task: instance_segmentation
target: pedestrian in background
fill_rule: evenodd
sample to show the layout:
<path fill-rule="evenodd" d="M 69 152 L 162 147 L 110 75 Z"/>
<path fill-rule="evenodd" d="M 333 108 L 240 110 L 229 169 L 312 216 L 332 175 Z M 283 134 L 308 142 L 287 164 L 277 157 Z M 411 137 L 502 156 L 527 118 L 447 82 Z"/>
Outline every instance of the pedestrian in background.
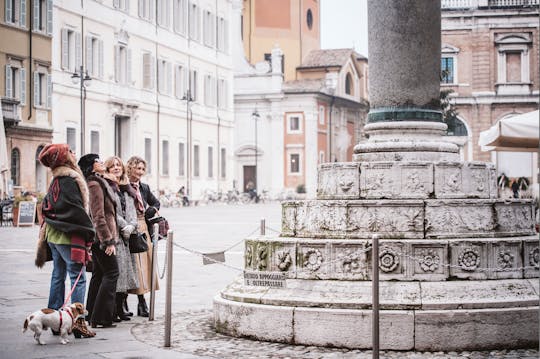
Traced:
<path fill-rule="evenodd" d="M 92 328 L 100 327 L 116 327 L 113 323 L 113 313 L 115 305 L 116 286 L 119 274 L 118 263 L 116 257 L 116 245 L 119 237 L 116 216 L 116 196 L 113 188 L 117 186 L 113 175 L 107 174 L 103 163 L 97 154 L 88 154 L 80 158 L 78 163 L 88 183 L 90 198 L 90 211 L 96 231 L 96 239 L 91 247 L 94 265 L 88 293 L 87 307 Z"/>
<path fill-rule="evenodd" d="M 133 293 L 138 295 L 138 305 L 137 312 L 139 316 L 149 317 L 148 307 L 143 294 L 150 292 L 150 288 L 152 268 L 152 248 L 151 237 L 145 219 L 145 212 L 148 207 L 160 208 L 160 203 L 156 197 L 152 194 L 148 185 L 141 182 L 141 178 L 146 174 L 146 161 L 137 156 L 132 156 L 127 162 L 127 175 L 136 195 L 136 207 L 138 223 L 138 231 L 146 234 L 148 243 L 148 251 L 134 254 L 136 259 L 139 287 L 135 290 L 130 290 L 129 293 Z M 159 289 L 157 277 L 157 273 L 154 272 L 155 291 Z"/>
<path fill-rule="evenodd" d="M 121 159 L 117 155 L 107 159 L 105 162 L 106 171 L 115 176 L 118 186 L 116 191 L 117 201 L 117 221 L 120 234 L 120 238 L 119 243 L 116 247 L 116 254 L 119 270 L 119 276 L 116 289 L 116 301 L 114 321 L 129 320 L 133 313 L 129 312 L 127 305 L 127 295 L 128 290 L 134 290 L 139 287 L 137 276 L 135 261 L 135 256 L 130 253 L 129 248 L 129 238 L 132 234 L 136 234 L 138 226 L 137 221 L 137 215 L 135 205 L 136 195 L 135 191 L 129 183 L 127 176 L 125 167 Z"/>
<path fill-rule="evenodd" d="M 63 306 L 65 299 L 65 285 L 66 273 L 70 278 L 72 287 L 75 286 L 71 295 L 71 303 L 79 302 L 84 304 L 84 299 L 86 288 L 85 266 L 89 260 L 89 250 L 95 234 L 94 228 L 88 213 L 89 209 L 89 191 L 85 180 L 77 165 L 75 154 L 69 148 L 68 144 L 48 144 L 43 148 L 38 157 L 41 163 L 52 170 L 52 181 L 42 203 L 42 210 L 44 221 L 40 230 L 40 239 L 36 261 L 36 265 L 41 268 L 47 259 L 49 249 L 53 262 L 48 307 L 57 311 Z M 78 318 L 72 330 L 76 338 L 92 337 L 96 334 L 88 329 L 84 318 Z M 52 328 L 54 334 L 60 334 Z"/>

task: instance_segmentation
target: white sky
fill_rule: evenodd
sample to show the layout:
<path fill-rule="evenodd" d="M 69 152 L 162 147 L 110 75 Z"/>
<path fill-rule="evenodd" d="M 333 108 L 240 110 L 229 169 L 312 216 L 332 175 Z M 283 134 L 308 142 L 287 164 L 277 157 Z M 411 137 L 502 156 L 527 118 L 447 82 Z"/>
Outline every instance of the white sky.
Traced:
<path fill-rule="evenodd" d="M 367 23 L 367 0 L 321 0 L 321 49 L 344 48 L 349 48 L 354 47 L 361 55 L 368 56 Z"/>

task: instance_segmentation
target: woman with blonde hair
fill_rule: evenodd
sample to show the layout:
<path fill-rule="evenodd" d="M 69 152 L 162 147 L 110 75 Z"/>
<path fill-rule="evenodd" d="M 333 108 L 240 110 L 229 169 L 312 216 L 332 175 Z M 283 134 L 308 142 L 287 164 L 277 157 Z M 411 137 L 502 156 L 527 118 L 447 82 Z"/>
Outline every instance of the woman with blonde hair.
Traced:
<path fill-rule="evenodd" d="M 116 253 L 119 270 L 119 277 L 117 281 L 116 294 L 116 303 L 113 321 L 119 322 L 120 320 L 128 321 L 131 313 L 127 310 L 124 311 L 124 304 L 126 300 L 128 291 L 139 287 L 134 257 L 129 250 L 129 238 L 132 234 L 136 234 L 138 226 L 137 221 L 137 216 L 135 204 L 136 196 L 135 190 L 130 185 L 127 176 L 125 167 L 121 159 L 116 156 L 108 158 L 105 162 L 106 171 L 114 176 L 119 186 L 114 189 L 117 197 L 117 208 L 116 212 L 118 225 L 120 234 L 120 243 L 116 246 L 117 251 Z"/>
<path fill-rule="evenodd" d="M 150 292 L 150 288 L 152 268 L 152 247 L 151 238 L 145 220 L 145 212 L 147 208 L 152 207 L 156 209 L 160 209 L 160 202 L 152 193 L 148 185 L 141 182 L 141 178 L 145 175 L 147 165 L 145 160 L 137 156 L 132 156 L 127 162 L 127 174 L 130 184 L 135 191 L 136 197 L 135 203 L 136 207 L 138 228 L 139 232 L 146 234 L 149 248 L 147 252 L 139 253 L 134 254 L 137 268 L 139 287 L 135 290 L 127 291 L 138 295 L 138 305 L 137 312 L 139 316 L 149 317 L 148 308 L 143 294 Z M 157 278 L 157 273 L 154 272 L 155 291 L 159 289 Z"/>

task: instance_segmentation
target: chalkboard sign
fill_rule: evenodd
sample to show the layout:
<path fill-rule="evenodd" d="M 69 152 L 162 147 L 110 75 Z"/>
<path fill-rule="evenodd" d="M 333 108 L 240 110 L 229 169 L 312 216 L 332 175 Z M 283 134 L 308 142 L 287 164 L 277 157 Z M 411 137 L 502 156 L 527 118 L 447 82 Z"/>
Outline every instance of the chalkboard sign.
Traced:
<path fill-rule="evenodd" d="M 30 225 L 34 225 L 36 209 L 36 202 L 30 201 L 21 201 L 19 203 L 18 226 Z"/>

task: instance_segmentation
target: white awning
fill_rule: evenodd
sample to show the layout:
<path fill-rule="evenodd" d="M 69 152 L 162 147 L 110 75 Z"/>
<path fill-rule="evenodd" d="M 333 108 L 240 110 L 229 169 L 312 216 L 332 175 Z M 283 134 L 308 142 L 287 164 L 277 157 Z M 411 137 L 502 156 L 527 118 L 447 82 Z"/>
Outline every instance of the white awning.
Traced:
<path fill-rule="evenodd" d="M 537 152 L 539 149 L 539 135 L 540 131 L 539 127 L 540 119 L 540 115 L 538 110 L 532 112 L 521 114 L 500 120 L 493 126 L 489 129 L 480 133 L 479 140 L 479 144 L 483 151 L 507 151 L 530 152 Z"/>

